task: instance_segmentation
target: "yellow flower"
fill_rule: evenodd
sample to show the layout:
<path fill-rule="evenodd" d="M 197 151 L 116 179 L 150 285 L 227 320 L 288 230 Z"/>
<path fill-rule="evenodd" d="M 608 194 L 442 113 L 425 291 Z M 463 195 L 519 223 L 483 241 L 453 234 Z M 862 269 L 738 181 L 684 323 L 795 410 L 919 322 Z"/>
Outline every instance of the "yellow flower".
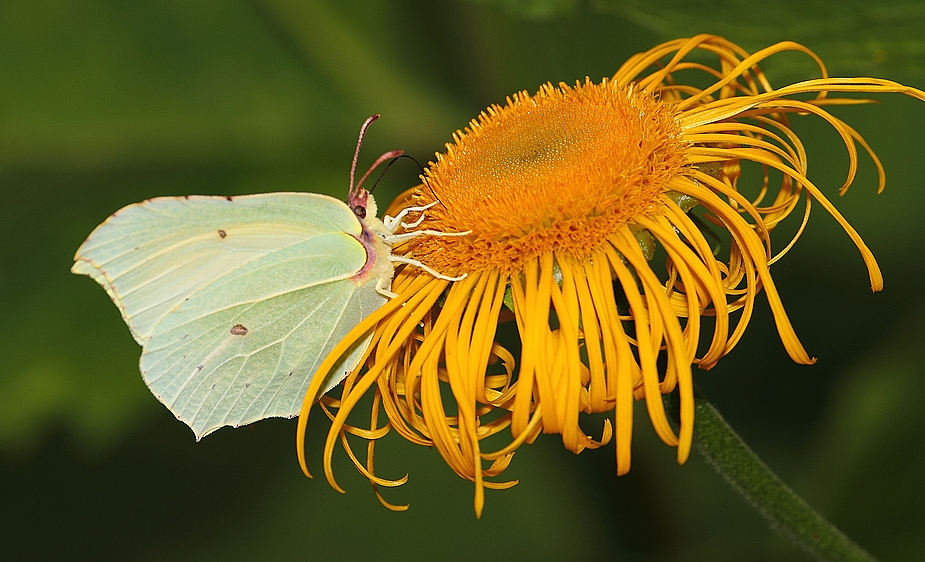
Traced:
<path fill-rule="evenodd" d="M 506 488 L 516 483 L 485 480 L 503 472 L 517 447 L 543 433 L 560 433 L 564 446 L 575 453 L 616 440 L 617 473 L 629 471 L 634 401 L 643 399 L 655 430 L 683 464 L 691 449 L 694 418 L 692 364 L 708 369 L 735 346 L 750 319 L 757 293 L 764 289 L 786 352 L 799 364 L 813 362 L 794 333 L 768 267 L 790 248 L 804 228 L 814 201 L 835 217 L 861 251 L 874 292 L 882 288 L 881 274 L 869 248 L 807 175 L 807 156 L 788 119 L 810 113 L 824 119 L 842 136 L 850 161 L 843 193 L 855 178 L 858 144 L 872 156 L 884 184 L 883 167 L 858 133 L 824 108 L 869 101 L 827 94 L 899 92 L 925 100 L 924 92 L 886 80 L 870 78 L 829 78 L 821 60 L 804 46 L 783 42 L 752 54 L 720 37 L 703 35 L 669 42 L 629 59 L 610 80 L 542 86 L 534 96 L 521 92 L 481 113 L 426 169 L 422 185 L 403 194 L 390 208 L 425 207 L 407 229 L 423 233 L 392 248 L 411 263 L 399 265 L 392 286 L 397 296 L 351 331 L 318 372 L 327 373 L 338 356 L 375 329 L 364 371 L 359 368 L 345 380 L 340 400 L 324 397 L 321 402 L 333 422 L 324 449 L 324 471 L 336 489 L 330 459 L 338 436 L 358 469 L 376 486 L 404 483 L 374 476 L 373 442 L 391 429 L 413 443 L 435 447 L 457 475 L 475 482 L 475 513 L 482 513 L 484 488 Z M 785 50 L 802 51 L 817 62 L 822 77 L 774 89 L 757 65 L 766 57 Z M 768 233 L 803 202 L 803 221 L 792 240 L 775 255 Z M 511 310 L 522 342 L 518 370 L 512 353 L 494 342 L 499 321 Z M 347 425 L 347 417 L 361 397 L 373 388 L 374 396 L 370 428 Z M 324 376 L 315 376 L 299 421 L 299 459 L 306 474 L 303 440 L 309 409 L 316 400 Z M 579 426 L 580 413 L 614 412 L 598 441 Z M 738 190 L 745 160 L 754 163 L 760 190 L 749 198 Z M 665 415 L 662 394 L 679 392 L 681 420 L 676 434 Z M 728 250 L 715 253 L 699 215 L 727 234 Z M 346 432 L 369 440 L 365 465 L 351 452 Z M 483 439 L 509 429 L 509 442 L 498 450 L 483 451 Z M 687 57 L 698 49 L 719 58 L 715 67 Z M 681 83 L 681 77 L 701 84 L 708 78 L 707 88 Z M 380 406 L 389 423 L 378 425 Z M 440 236 L 433 233 L 467 233 L 462 236 Z M 703 330 L 710 344 L 699 345 Z M 662 257 L 652 261 L 656 246 Z"/>

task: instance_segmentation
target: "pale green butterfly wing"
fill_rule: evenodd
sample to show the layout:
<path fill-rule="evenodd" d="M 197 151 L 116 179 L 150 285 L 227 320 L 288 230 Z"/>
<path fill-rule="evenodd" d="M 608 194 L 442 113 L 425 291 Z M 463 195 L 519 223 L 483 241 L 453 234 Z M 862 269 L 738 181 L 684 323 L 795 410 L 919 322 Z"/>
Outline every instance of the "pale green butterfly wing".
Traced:
<path fill-rule="evenodd" d="M 134 337 L 143 347 L 141 373 L 152 392 L 200 438 L 224 425 L 237 426 L 273 416 L 292 417 L 298 413 L 309 382 L 321 360 L 345 334 L 386 300 L 375 289 L 376 279 L 360 274 L 367 268 L 368 252 L 358 238 L 363 236 L 361 222 L 343 202 L 320 194 L 280 193 L 229 198 L 221 197 L 160 198 L 125 207 L 96 229 L 78 251 L 72 272 L 89 275 L 101 284 L 119 308 Z M 368 343 L 368 337 L 333 369 L 325 391 L 337 384 L 358 362 Z"/>

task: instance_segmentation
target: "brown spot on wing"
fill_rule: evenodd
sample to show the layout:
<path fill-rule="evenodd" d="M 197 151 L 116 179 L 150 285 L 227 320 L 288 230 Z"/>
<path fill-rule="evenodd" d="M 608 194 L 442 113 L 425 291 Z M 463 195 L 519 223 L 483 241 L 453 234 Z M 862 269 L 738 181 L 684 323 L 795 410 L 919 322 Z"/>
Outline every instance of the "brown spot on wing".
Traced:
<path fill-rule="evenodd" d="M 218 230 L 218 234 L 223 240 L 227 235 L 227 234 L 225 230 L 220 229 Z"/>
<path fill-rule="evenodd" d="M 243 336 L 248 333 L 248 329 L 244 325 L 240 324 L 237 324 L 231 328 L 230 332 L 232 335 Z"/>

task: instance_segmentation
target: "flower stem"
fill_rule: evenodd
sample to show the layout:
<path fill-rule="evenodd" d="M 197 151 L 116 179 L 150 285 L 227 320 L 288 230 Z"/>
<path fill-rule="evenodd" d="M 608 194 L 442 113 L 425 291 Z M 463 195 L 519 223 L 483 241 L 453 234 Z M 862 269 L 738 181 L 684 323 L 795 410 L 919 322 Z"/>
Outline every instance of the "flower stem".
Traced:
<path fill-rule="evenodd" d="M 875 561 L 873 557 L 824 518 L 780 480 L 754 453 L 722 417 L 713 405 L 698 391 L 695 396 L 695 447 L 725 480 L 765 517 L 773 528 L 807 551 L 816 559 L 826 561 Z M 678 418 L 677 399 L 670 395 L 665 399 L 672 416 Z"/>

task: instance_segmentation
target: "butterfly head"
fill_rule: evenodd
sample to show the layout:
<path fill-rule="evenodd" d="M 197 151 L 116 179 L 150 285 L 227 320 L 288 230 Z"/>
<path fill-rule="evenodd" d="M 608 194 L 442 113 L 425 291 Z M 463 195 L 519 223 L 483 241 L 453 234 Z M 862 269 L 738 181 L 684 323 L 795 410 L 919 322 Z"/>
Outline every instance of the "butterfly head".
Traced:
<path fill-rule="evenodd" d="M 374 200 L 367 190 L 361 188 L 348 194 L 348 199 L 347 203 L 349 207 L 359 219 L 364 219 L 369 215 L 376 216 Z M 370 203 L 372 203 L 373 208 L 370 214 Z"/>

